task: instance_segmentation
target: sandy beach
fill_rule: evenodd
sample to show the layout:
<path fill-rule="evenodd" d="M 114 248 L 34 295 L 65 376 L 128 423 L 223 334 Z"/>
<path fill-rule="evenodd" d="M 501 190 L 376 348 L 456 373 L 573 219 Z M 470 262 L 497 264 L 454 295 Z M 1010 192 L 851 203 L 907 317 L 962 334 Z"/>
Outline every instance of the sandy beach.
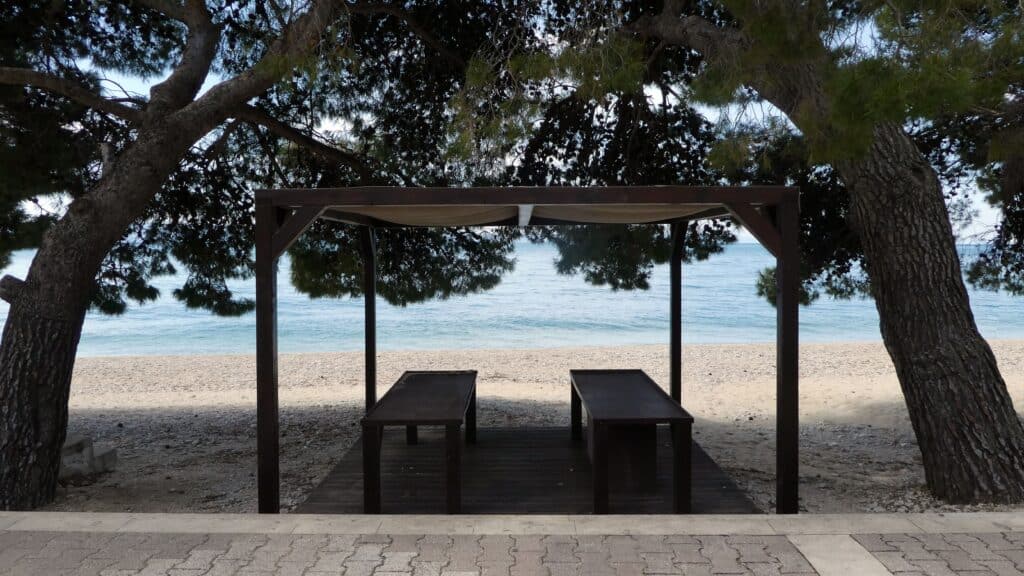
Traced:
<path fill-rule="evenodd" d="M 120 459 L 116 471 L 66 486 L 51 510 L 169 512 L 255 512 L 255 365 L 253 356 L 140 356 L 78 359 L 71 392 L 69 433 L 90 436 L 99 446 L 116 446 Z M 811 512 L 955 510 L 927 496 L 919 454 L 891 362 L 880 343 L 807 344 L 801 347 L 801 507 Z M 508 350 L 465 350 L 381 353 L 379 360 L 380 393 L 406 369 L 477 369 L 480 426 L 567 426 L 569 413 L 568 370 L 575 367 L 642 368 L 664 386 L 668 381 L 667 346 L 635 346 Z M 774 507 L 774 345 L 686 345 L 684 361 L 684 405 L 696 418 L 695 439 L 765 510 Z M 362 407 L 362 354 L 350 352 L 282 355 L 280 363 L 282 454 L 282 499 L 285 507 L 293 507 L 319 482 L 356 439 Z M 992 346 L 1019 412 L 1024 409 L 1024 341 L 992 341 Z"/>

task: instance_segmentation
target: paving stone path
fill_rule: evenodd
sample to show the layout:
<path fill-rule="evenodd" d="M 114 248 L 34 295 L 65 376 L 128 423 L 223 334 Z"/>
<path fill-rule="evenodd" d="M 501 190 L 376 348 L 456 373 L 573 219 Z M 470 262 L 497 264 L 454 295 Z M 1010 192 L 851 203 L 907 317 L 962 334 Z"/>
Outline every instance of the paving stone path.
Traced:
<path fill-rule="evenodd" d="M 353 536 L 323 535 L 270 535 L 0 532 L 0 574 L 129 576 L 258 575 L 351 576 L 490 575 L 523 576 L 685 574 L 809 575 L 817 573 L 785 536 L 511 536 L 375 535 Z"/>
<path fill-rule="evenodd" d="M 687 575 L 768 575 L 805 576 L 819 574 L 786 535 L 732 536 L 549 535 L 545 536 L 499 535 L 401 535 L 191 534 L 168 533 L 0 531 L 0 575 L 183 576 L 216 575 L 391 576 L 533 576 L 602 576 L 664 574 Z M 853 534 L 852 539 L 898 576 L 941 576 L 1024 575 L 1024 532 L 963 534 Z"/>
<path fill-rule="evenodd" d="M 851 536 L 871 553 L 891 572 L 899 576 L 974 576 L 992 575 L 1005 576 L 1024 576 L 1024 532 L 1004 533 L 954 534 L 878 534 L 856 535 Z"/>

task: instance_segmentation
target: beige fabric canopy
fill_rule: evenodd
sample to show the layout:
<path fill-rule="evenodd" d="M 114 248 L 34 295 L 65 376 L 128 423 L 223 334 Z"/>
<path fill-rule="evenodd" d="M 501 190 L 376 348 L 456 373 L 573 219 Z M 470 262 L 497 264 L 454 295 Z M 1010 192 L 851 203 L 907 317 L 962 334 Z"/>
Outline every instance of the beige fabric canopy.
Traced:
<path fill-rule="evenodd" d="M 485 225 L 518 220 L 519 225 L 549 221 L 586 224 L 638 224 L 671 221 L 710 211 L 707 204 L 675 204 L 615 205 L 574 204 L 540 205 L 525 204 L 521 205 L 416 205 L 394 206 L 347 206 L 339 209 L 338 219 L 344 220 L 346 214 L 368 217 L 381 222 L 406 226 L 466 226 Z"/>

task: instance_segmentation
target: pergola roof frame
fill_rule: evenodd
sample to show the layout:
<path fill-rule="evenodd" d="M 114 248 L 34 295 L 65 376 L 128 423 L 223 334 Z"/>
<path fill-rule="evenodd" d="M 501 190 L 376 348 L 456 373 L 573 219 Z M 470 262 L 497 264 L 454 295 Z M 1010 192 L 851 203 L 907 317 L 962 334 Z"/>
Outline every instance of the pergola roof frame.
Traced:
<path fill-rule="evenodd" d="M 256 190 L 256 203 L 294 209 L 305 206 L 344 206 L 367 205 L 389 206 L 412 205 L 485 205 L 528 204 L 543 205 L 578 204 L 696 204 L 721 205 L 731 203 L 741 203 L 759 205 L 776 205 L 799 196 L 797 188 L 782 186 L 701 186 L 668 185 L 664 186 L 586 186 L 474 187 L 465 188 L 447 187 L 413 187 L 363 186 L 339 188 L 285 189 Z"/>
<path fill-rule="evenodd" d="M 259 512 L 278 513 L 280 503 L 276 260 L 319 218 L 360 226 L 364 278 L 366 358 L 366 410 L 376 403 L 376 253 L 374 227 L 415 227 L 374 217 L 372 207 L 427 207 L 442 215 L 447 207 L 516 207 L 509 217 L 474 225 L 501 226 L 580 224 L 601 224 L 602 220 L 584 221 L 532 216 L 540 206 L 646 207 L 641 223 L 672 224 L 670 339 L 670 386 L 672 398 L 681 402 L 682 358 L 681 335 L 682 295 L 682 258 L 687 221 L 729 215 L 739 220 L 776 259 L 777 363 L 777 513 L 798 512 L 798 335 L 799 265 L 799 189 L 791 187 L 773 186 L 724 187 L 672 186 L 546 187 L 367 187 L 257 190 L 256 198 L 257 421 Z M 648 218 L 660 210 L 677 214 L 684 204 L 689 212 L 686 217 Z M 625 207 L 619 217 L 628 219 L 632 213 Z M 425 226 L 448 227 L 453 225 L 429 223 Z"/>

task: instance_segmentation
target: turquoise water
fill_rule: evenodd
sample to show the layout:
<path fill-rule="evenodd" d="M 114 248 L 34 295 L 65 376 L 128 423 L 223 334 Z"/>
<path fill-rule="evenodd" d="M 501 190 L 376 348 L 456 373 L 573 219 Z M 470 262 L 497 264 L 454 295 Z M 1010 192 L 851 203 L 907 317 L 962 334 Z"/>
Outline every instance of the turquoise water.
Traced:
<path fill-rule="evenodd" d="M 516 270 L 505 277 L 499 287 L 484 293 L 398 308 L 378 302 L 378 336 L 380 349 L 509 348 L 668 343 L 668 266 L 657 267 L 649 291 L 617 292 L 587 284 L 581 277 L 558 276 L 552 264 L 557 251 L 551 245 L 518 244 Z M 198 311 L 188 311 L 169 295 L 181 281 L 165 277 L 156 283 L 165 296 L 155 303 L 130 308 L 122 317 L 88 315 L 79 349 L 80 356 L 178 354 L 254 353 L 256 317 L 222 318 Z M 758 271 L 773 263 L 771 256 L 756 244 L 736 244 L 711 260 L 684 266 L 684 343 L 774 342 L 775 309 L 756 296 L 754 286 Z M 362 299 L 311 300 L 291 289 L 285 260 L 280 274 L 279 345 L 281 352 L 361 350 L 362 346 Z M 877 313 L 871 300 L 836 301 L 824 298 L 801 310 L 801 340 L 807 342 L 879 340 Z M 971 290 L 972 305 L 981 330 L 987 338 L 1024 338 L 1024 300 L 1006 294 Z M 23 277 L 33 252 L 21 251 L 6 271 Z M 250 281 L 233 285 L 239 294 L 253 296 L 254 284 Z M 7 316 L 5 304 L 0 307 L 0 321 Z"/>

